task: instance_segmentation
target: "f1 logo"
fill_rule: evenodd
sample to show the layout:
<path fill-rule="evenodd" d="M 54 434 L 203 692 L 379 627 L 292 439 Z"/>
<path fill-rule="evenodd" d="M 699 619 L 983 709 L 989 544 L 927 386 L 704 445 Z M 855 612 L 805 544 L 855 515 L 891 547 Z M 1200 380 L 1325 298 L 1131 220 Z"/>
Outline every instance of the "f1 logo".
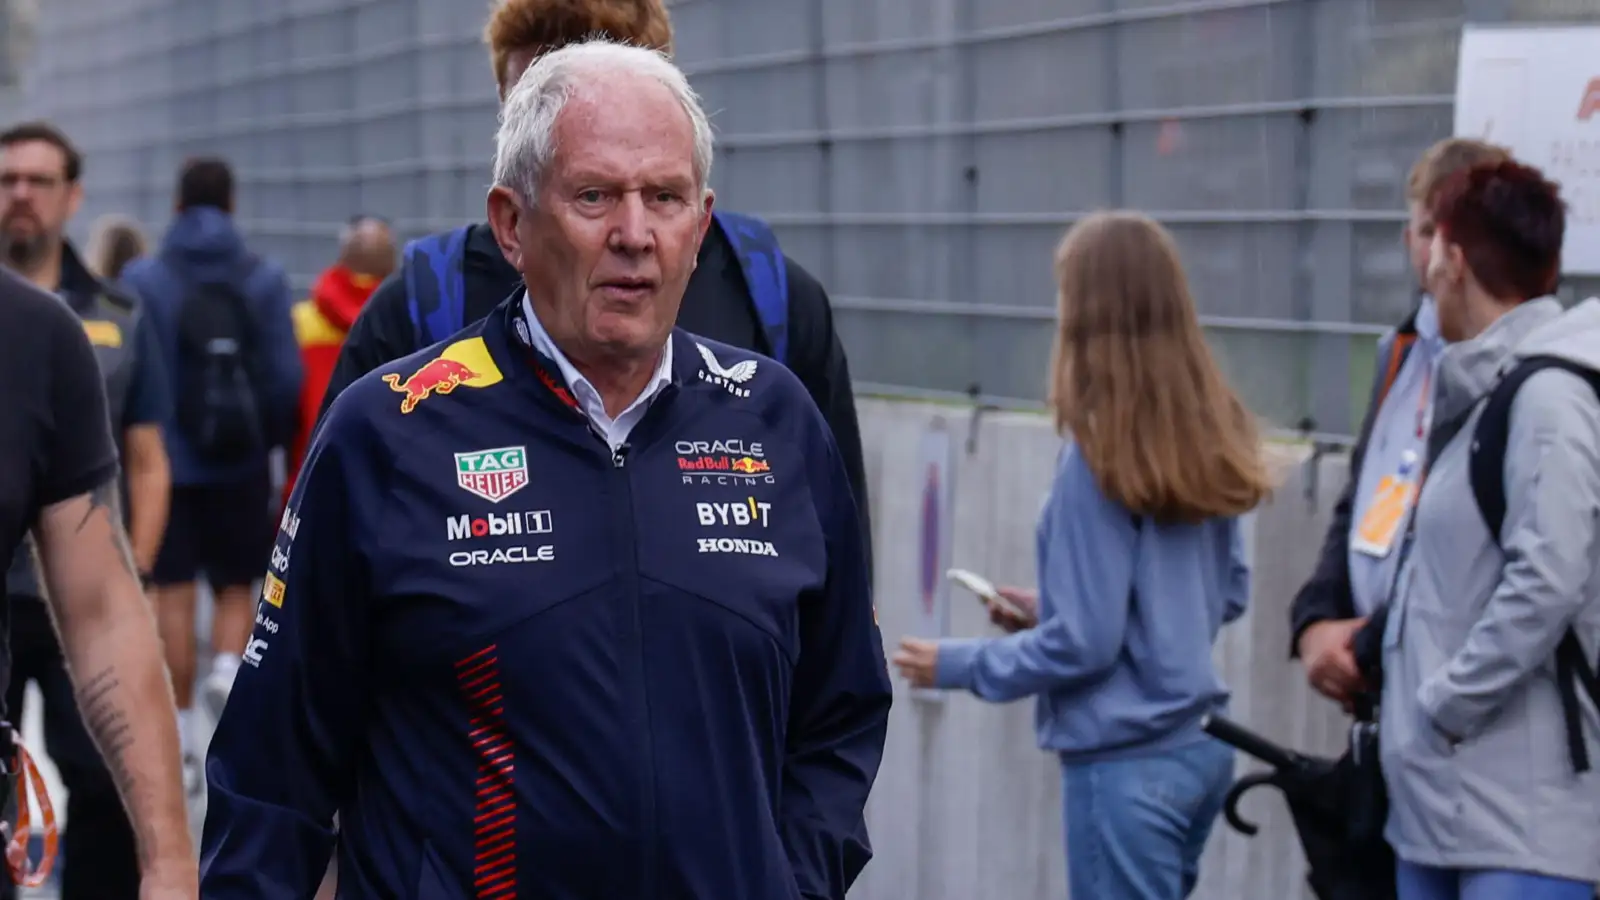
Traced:
<path fill-rule="evenodd" d="M 1589 121 L 1596 113 L 1600 113 L 1600 77 L 1595 77 L 1589 81 L 1581 100 L 1577 115 L 1577 121 Z"/>

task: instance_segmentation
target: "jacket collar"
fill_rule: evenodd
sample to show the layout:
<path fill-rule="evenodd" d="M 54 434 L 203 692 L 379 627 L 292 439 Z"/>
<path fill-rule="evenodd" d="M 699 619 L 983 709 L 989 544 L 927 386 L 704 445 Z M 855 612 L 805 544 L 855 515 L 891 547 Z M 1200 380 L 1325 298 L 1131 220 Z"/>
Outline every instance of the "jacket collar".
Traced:
<path fill-rule="evenodd" d="M 1524 302 L 1506 312 L 1481 333 L 1473 338 L 1450 345 L 1443 353 L 1439 366 L 1436 421 L 1450 421 L 1465 414 L 1497 383 L 1506 366 L 1513 358 L 1518 346 L 1532 331 L 1561 315 L 1562 305 L 1553 297 L 1543 297 Z"/>
<path fill-rule="evenodd" d="M 105 289 L 104 283 L 90 271 L 70 241 L 63 240 L 58 288 L 57 292 L 71 308 L 80 313 L 92 308 Z"/>
<path fill-rule="evenodd" d="M 605 416 L 604 403 L 597 390 L 576 368 L 554 342 L 538 318 L 524 290 L 519 303 L 521 309 L 516 333 L 520 342 L 524 343 L 546 365 L 552 364 L 580 409 L 592 418 Z M 637 399 L 630 403 L 630 408 L 640 403 L 648 404 L 654 401 L 663 389 L 674 382 L 674 343 L 669 336 L 656 370 Z"/>
<path fill-rule="evenodd" d="M 552 399 L 576 413 L 581 413 L 582 409 L 559 362 L 537 346 L 533 331 L 526 320 L 523 300 L 524 292 L 520 291 L 508 297 L 491 319 L 492 327 L 504 333 L 499 341 L 514 358 L 513 362 L 532 369 Z M 717 355 L 700 338 L 680 328 L 674 328 L 669 337 L 671 361 L 668 382 L 674 388 L 692 387 L 715 374 L 707 371 L 706 354 Z"/>

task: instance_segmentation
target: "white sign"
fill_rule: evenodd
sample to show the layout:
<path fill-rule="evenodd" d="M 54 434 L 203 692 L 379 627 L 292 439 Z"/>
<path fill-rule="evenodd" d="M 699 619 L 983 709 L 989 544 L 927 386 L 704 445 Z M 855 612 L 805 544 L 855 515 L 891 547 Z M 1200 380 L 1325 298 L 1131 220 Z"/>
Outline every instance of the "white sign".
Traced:
<path fill-rule="evenodd" d="M 1463 30 L 1458 71 L 1454 135 L 1483 139 L 1509 148 L 1519 160 L 1542 170 L 1546 176 L 1560 185 L 1569 210 L 1563 253 L 1564 274 L 1600 274 L 1600 27 L 1468 27 Z"/>

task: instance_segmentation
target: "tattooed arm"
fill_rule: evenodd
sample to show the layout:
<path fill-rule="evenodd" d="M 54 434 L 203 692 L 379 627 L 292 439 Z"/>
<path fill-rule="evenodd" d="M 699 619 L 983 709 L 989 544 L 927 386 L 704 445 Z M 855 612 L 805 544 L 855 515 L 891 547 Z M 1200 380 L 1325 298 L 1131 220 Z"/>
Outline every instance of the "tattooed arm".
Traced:
<path fill-rule="evenodd" d="M 128 810 L 136 834 L 144 880 L 143 898 L 194 897 L 197 893 L 197 872 L 182 790 L 174 702 L 153 619 L 134 567 L 117 507 L 117 483 L 113 477 L 91 492 L 45 507 L 35 528 L 46 586 L 86 726 L 100 748 Z"/>

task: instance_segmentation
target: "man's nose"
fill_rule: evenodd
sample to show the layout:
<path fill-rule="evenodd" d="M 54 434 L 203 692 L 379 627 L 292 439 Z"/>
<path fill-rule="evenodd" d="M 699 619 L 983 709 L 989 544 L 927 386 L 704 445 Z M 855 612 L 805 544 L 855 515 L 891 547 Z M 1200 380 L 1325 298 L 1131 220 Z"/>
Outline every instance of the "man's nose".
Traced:
<path fill-rule="evenodd" d="M 639 192 L 627 192 L 614 207 L 610 237 L 611 250 L 629 255 L 639 255 L 652 252 L 654 244 L 654 229 L 649 210 Z"/>

